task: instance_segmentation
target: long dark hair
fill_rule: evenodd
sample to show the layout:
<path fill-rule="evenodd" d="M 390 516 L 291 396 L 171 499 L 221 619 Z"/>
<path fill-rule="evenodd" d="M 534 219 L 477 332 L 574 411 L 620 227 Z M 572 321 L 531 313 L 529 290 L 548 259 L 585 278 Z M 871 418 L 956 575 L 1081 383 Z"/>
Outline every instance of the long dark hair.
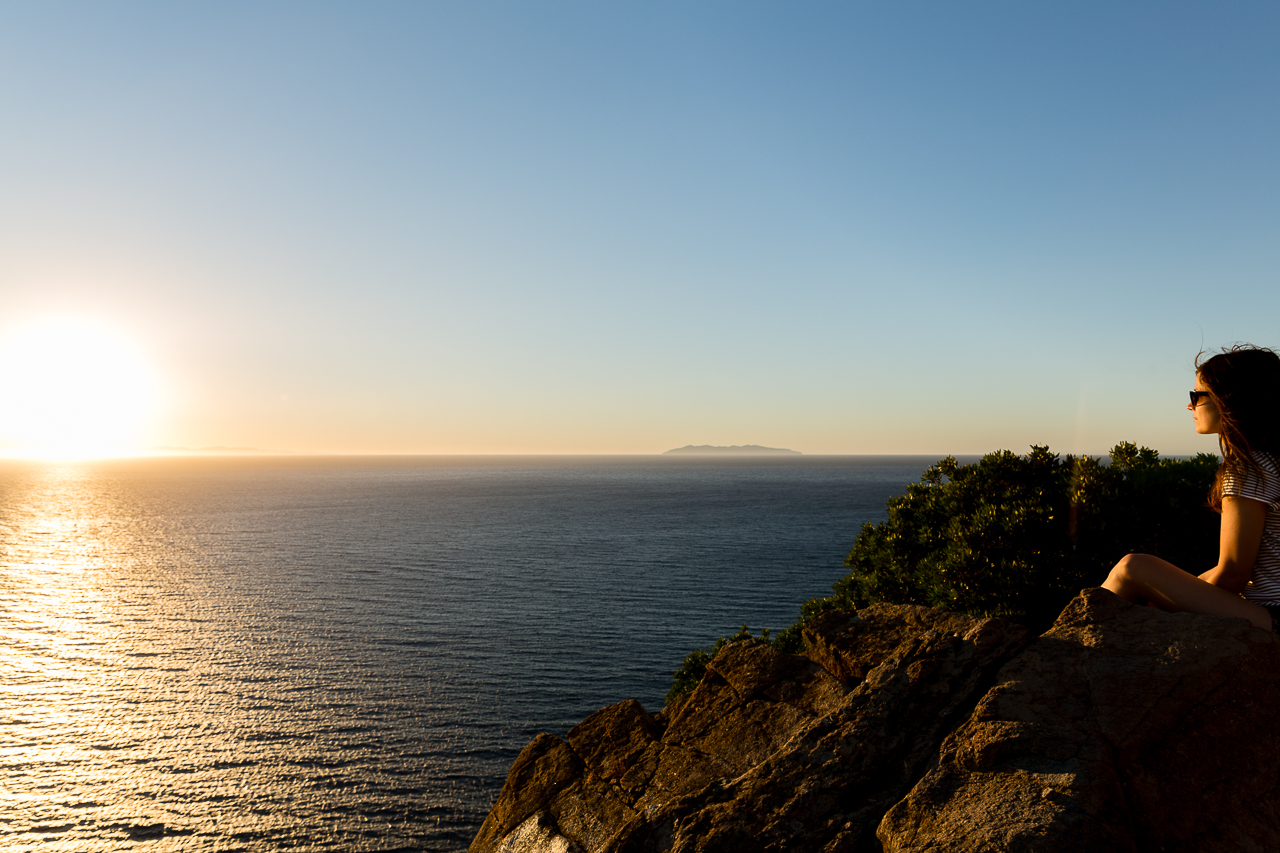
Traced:
<path fill-rule="evenodd" d="M 1209 498 L 1212 507 L 1221 513 L 1223 479 L 1227 474 L 1239 480 L 1252 472 L 1260 475 L 1261 471 L 1254 457 L 1254 452 L 1263 451 L 1280 455 L 1280 358 L 1272 349 L 1237 344 L 1203 361 L 1197 356 L 1196 370 L 1219 413 L 1219 444 L 1223 460 Z"/>

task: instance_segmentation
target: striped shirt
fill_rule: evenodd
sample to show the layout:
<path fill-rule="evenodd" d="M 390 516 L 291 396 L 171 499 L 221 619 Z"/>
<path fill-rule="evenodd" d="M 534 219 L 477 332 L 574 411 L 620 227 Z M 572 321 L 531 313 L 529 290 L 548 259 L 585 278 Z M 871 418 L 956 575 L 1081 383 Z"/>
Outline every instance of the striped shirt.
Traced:
<path fill-rule="evenodd" d="M 1263 472 L 1260 478 L 1257 471 L 1245 469 L 1237 477 L 1227 473 L 1223 479 L 1222 495 L 1249 498 L 1263 502 L 1268 506 L 1260 547 L 1254 566 L 1252 579 L 1246 586 L 1242 594 L 1246 599 L 1262 605 L 1280 605 L 1280 461 L 1270 453 L 1259 451 L 1253 456 Z"/>

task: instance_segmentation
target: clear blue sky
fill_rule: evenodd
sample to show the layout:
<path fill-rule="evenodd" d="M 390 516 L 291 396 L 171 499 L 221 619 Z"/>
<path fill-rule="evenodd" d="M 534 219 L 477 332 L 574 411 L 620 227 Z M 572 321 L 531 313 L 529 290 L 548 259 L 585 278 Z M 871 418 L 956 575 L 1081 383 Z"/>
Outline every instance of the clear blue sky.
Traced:
<path fill-rule="evenodd" d="M 7 2 L 0 10 L 0 328 L 57 313 L 100 320 L 134 341 L 159 374 L 162 393 L 146 439 L 158 445 L 241 445 L 315 452 L 656 452 L 686 444 L 768 444 L 814 453 L 970 453 L 1047 443 L 1056 451 L 1100 453 L 1124 439 L 1176 454 L 1217 449 L 1212 438 L 1196 437 L 1184 407 L 1196 352 L 1241 340 L 1280 347 L 1280 5 L 1259 3 L 187 3 Z"/>

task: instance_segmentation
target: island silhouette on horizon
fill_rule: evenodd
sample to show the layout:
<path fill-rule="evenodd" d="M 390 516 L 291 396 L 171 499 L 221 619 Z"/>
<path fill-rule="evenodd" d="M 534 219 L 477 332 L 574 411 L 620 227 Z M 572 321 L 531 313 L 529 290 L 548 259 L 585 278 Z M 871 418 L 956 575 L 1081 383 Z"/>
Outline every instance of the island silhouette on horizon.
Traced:
<path fill-rule="evenodd" d="M 255 447 L 227 446 L 206 446 L 198 448 L 164 445 L 166 446 L 154 446 L 148 449 L 154 452 L 158 452 L 197 455 L 220 454 L 280 454 L 290 452 L 286 451 L 269 450 Z"/>
<path fill-rule="evenodd" d="M 730 446 L 694 445 L 686 445 L 686 446 L 665 451 L 663 455 L 803 455 L 798 451 L 781 448 L 774 448 L 755 445 Z"/>

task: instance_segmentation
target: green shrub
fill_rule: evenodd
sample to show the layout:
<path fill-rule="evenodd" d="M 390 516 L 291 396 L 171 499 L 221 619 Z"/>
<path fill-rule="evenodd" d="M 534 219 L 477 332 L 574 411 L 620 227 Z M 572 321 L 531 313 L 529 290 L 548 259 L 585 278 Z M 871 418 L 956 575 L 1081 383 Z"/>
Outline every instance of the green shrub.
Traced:
<path fill-rule="evenodd" d="M 1217 562 L 1218 516 L 1207 506 L 1207 495 L 1218 466 L 1218 457 L 1206 453 L 1186 460 L 1161 459 L 1156 451 L 1124 442 L 1111 450 L 1109 465 L 1094 457 L 1061 457 L 1038 445 L 1025 456 L 998 450 L 972 465 L 960 465 L 950 456 L 925 470 L 920 482 L 887 503 L 888 520 L 863 526 L 845 563 L 852 571 L 833 586 L 833 596 L 804 603 L 799 621 L 770 641 L 777 650 L 799 653 L 803 624 L 826 609 L 857 609 L 875 602 L 923 604 L 977 615 L 1006 617 L 1042 632 L 1081 588 L 1099 585 L 1119 558 L 1130 552 L 1152 553 L 1197 574 Z M 731 638 L 718 640 L 711 650 L 691 652 L 676 675 L 667 701 L 696 686 L 708 663 L 726 642 L 752 637 L 745 626 Z"/>
<path fill-rule="evenodd" d="M 1161 459 L 1155 451 L 1124 442 L 1112 449 L 1109 466 L 1092 457 L 1061 457 L 1038 445 L 1024 457 L 1004 450 L 984 456 L 977 464 L 961 466 L 950 456 L 926 470 L 920 483 L 909 486 L 906 495 L 889 500 L 887 522 L 864 525 L 845 564 L 853 571 L 833 586 L 835 596 L 806 605 L 809 615 L 830 607 L 859 608 L 876 601 L 922 604 L 986 616 L 1002 616 L 1043 631 L 1081 588 L 1099 585 L 1119 558 L 1129 552 L 1152 553 L 1198 574 L 1216 563 L 1218 518 L 1208 507 L 1206 497 L 1219 463 L 1216 457 L 1204 453 L 1188 460 Z"/>

